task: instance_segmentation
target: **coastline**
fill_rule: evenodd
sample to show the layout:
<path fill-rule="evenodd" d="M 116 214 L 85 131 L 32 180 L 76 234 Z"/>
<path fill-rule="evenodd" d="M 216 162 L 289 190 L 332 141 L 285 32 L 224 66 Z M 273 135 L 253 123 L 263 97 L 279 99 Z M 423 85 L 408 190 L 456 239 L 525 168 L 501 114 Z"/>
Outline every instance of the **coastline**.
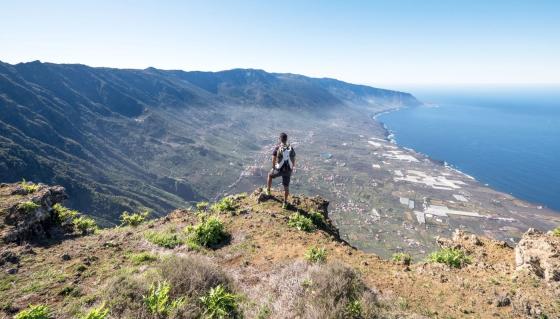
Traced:
<path fill-rule="evenodd" d="M 558 217 L 560 216 L 560 211 L 549 207 L 542 203 L 531 202 L 531 201 L 515 196 L 511 194 L 494 188 L 490 185 L 484 184 L 473 176 L 466 173 L 455 167 L 450 163 L 445 160 L 436 159 L 427 154 L 418 151 L 412 148 L 406 147 L 397 143 L 394 132 L 383 122 L 378 118 L 382 115 L 398 111 L 409 108 L 418 107 L 420 106 L 401 106 L 385 110 L 374 113 L 371 117 L 372 121 L 381 126 L 384 131 L 384 136 L 387 141 L 404 151 L 409 151 L 422 156 L 426 158 L 435 165 L 449 169 L 470 179 L 482 187 L 486 187 L 497 193 L 502 194 L 536 207 L 544 212 L 548 211 L 552 212 L 553 216 Z"/>

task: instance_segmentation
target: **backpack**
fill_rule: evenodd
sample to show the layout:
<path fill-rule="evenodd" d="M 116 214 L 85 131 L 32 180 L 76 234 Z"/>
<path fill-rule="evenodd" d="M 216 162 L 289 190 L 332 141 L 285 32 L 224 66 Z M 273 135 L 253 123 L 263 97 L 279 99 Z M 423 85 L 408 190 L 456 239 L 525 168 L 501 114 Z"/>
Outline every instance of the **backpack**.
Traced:
<path fill-rule="evenodd" d="M 280 170 L 281 168 L 282 170 L 287 163 L 289 169 L 291 170 L 293 165 L 291 160 L 290 155 L 292 151 L 292 148 L 290 144 L 285 145 L 281 144 L 277 152 L 277 158 L 276 169 Z"/>

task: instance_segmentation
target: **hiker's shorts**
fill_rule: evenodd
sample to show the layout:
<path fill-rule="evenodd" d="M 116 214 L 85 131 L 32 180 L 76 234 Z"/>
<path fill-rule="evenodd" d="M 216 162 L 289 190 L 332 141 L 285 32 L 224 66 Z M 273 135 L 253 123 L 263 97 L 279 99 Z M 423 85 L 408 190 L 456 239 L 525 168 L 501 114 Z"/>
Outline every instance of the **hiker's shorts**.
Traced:
<path fill-rule="evenodd" d="M 269 173 L 272 179 L 282 176 L 282 185 L 286 188 L 288 188 L 290 183 L 291 173 L 292 173 L 291 170 L 279 170 L 272 168 Z"/>

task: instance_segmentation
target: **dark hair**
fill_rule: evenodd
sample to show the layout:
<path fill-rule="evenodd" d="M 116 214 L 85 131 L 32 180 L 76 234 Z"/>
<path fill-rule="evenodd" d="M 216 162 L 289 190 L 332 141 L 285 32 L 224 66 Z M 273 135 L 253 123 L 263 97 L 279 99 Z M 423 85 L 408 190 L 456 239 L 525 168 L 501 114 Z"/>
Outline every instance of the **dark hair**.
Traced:
<path fill-rule="evenodd" d="M 286 143 L 287 141 L 288 136 L 287 135 L 286 133 L 282 132 L 280 135 L 280 140 L 282 143 Z"/>

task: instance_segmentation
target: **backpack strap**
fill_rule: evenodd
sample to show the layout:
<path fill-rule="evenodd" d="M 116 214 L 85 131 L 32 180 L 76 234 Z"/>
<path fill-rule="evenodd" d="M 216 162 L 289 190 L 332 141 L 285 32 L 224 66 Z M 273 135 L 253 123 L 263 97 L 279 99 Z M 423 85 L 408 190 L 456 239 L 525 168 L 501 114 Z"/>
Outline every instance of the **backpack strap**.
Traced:
<path fill-rule="evenodd" d="M 284 145 L 284 144 L 280 146 L 278 150 L 278 154 L 282 154 L 282 160 L 276 164 L 276 169 L 281 169 L 284 164 L 288 163 L 290 170 L 293 169 L 293 164 L 290 157 L 290 154 L 292 150 L 290 144 Z"/>

